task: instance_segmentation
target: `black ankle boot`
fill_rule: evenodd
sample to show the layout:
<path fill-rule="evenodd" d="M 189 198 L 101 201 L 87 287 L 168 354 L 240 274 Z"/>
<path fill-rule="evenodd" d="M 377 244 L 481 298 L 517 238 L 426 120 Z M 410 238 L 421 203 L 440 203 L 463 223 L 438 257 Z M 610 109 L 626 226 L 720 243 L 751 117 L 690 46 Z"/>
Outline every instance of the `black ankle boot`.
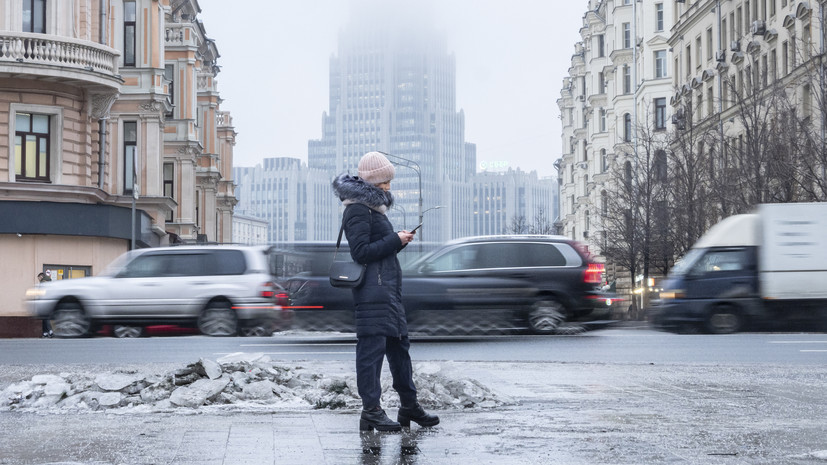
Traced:
<path fill-rule="evenodd" d="M 379 407 L 368 410 L 362 410 L 360 421 L 360 430 L 365 431 L 371 431 L 375 429 L 378 431 L 401 431 L 401 426 L 399 423 L 392 420 L 387 416 L 384 410 Z"/>
<path fill-rule="evenodd" d="M 437 416 L 426 413 L 420 404 L 416 403 L 413 407 L 400 407 L 397 420 L 402 427 L 410 427 L 411 420 L 423 427 L 430 427 L 439 424 L 439 417 Z"/>

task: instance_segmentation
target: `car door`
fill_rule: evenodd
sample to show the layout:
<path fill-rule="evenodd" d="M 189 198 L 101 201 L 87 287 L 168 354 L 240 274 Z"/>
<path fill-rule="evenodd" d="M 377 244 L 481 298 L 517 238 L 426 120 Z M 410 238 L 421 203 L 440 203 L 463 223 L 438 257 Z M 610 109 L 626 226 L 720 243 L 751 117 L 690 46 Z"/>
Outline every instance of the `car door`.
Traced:
<path fill-rule="evenodd" d="M 403 280 L 403 297 L 411 320 L 418 324 L 419 313 L 428 312 L 437 313 L 440 319 L 457 317 L 466 320 L 478 320 L 482 318 L 508 319 L 512 309 L 519 304 L 521 298 L 525 293 L 524 286 L 517 282 L 510 274 L 510 260 L 517 255 L 513 244 L 498 242 L 462 244 L 434 254 Z M 448 316 L 440 312 L 451 312 L 464 315 Z"/>
<path fill-rule="evenodd" d="M 202 254 L 185 252 L 171 253 L 164 251 L 164 253 L 146 253 L 137 257 L 124 268 L 113 281 L 112 298 L 114 310 L 112 316 L 126 318 L 147 319 L 160 321 L 188 316 L 186 306 L 192 299 L 192 286 L 187 281 L 192 279 L 192 275 L 202 268 Z"/>

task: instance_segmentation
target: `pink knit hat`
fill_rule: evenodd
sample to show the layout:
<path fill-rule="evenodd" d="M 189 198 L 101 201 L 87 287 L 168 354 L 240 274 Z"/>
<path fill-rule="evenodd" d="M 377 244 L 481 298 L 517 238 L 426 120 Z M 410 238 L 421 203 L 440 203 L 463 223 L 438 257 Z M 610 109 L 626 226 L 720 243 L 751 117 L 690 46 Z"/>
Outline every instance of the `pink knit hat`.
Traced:
<path fill-rule="evenodd" d="M 394 166 L 391 163 L 382 153 L 374 151 L 365 154 L 360 160 L 358 166 L 358 175 L 367 183 L 374 185 L 390 181 L 394 178 L 395 174 Z"/>

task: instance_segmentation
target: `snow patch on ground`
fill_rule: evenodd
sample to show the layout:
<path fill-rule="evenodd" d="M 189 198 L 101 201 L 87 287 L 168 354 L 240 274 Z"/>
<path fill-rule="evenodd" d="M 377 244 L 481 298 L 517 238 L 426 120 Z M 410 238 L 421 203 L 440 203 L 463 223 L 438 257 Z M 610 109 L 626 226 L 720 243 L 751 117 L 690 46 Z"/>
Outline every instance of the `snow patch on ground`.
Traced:
<path fill-rule="evenodd" d="M 70 373 L 35 375 L 31 379 L 13 383 L 0 392 L 0 410 L 43 410 L 56 413 L 69 413 L 79 411 L 105 411 L 109 413 L 125 413 L 239 411 L 263 411 L 305 409 L 359 409 L 362 405 L 357 393 L 355 374 L 347 373 L 328 374 L 302 367 L 273 363 L 268 356 L 256 353 L 233 353 L 214 361 L 202 359 L 195 363 L 160 374 L 131 370 L 118 370 L 96 374 Z M 515 403 L 510 397 L 496 394 L 477 380 L 450 375 L 450 363 L 425 362 L 414 365 L 414 377 L 420 403 L 426 408 L 441 410 L 448 409 L 491 408 Z M 391 387 L 390 374 L 383 373 L 383 406 L 398 407 L 398 397 Z"/>

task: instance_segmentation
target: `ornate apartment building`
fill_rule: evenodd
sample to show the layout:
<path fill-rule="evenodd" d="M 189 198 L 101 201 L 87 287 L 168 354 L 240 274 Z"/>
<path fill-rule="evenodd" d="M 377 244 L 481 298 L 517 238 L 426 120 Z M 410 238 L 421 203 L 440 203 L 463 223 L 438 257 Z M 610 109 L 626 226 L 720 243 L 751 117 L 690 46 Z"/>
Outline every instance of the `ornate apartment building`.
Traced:
<path fill-rule="evenodd" d="M 218 51 L 197 15 L 200 10 L 197 0 L 0 0 L 0 258 L 0 276 L 5 292 L 0 295 L 0 316 L 24 315 L 23 296 L 39 272 L 49 270 L 55 280 L 97 274 L 118 255 L 134 247 L 160 246 L 180 241 L 230 241 L 232 211 L 236 202 L 231 178 L 232 154 L 236 134 L 229 114 L 221 111 L 216 79 Z"/>
<path fill-rule="evenodd" d="M 558 163 L 559 201 L 560 213 L 558 227 L 559 233 L 587 244 L 592 252 L 599 254 L 605 238 L 604 229 L 605 212 L 611 183 L 618 182 L 614 173 L 635 171 L 638 136 L 644 131 L 657 137 L 667 131 L 667 110 L 669 99 L 673 95 L 668 42 L 673 21 L 673 0 L 590 0 L 580 31 L 582 40 L 576 44 L 569 74 L 564 80 L 558 105 L 561 113 L 563 155 Z"/>
<path fill-rule="evenodd" d="M 671 102 L 675 115 L 676 130 L 688 140 L 690 133 L 697 134 L 690 143 L 695 152 L 708 158 L 711 172 L 703 181 L 714 191 L 714 206 L 721 217 L 748 209 L 759 203 L 827 200 L 827 150 L 825 146 L 825 117 L 827 88 L 823 60 L 826 50 L 825 1 L 761 0 L 690 0 L 677 3 L 674 13 L 676 24 L 669 42 L 674 51 L 672 59 L 675 69 Z"/>

